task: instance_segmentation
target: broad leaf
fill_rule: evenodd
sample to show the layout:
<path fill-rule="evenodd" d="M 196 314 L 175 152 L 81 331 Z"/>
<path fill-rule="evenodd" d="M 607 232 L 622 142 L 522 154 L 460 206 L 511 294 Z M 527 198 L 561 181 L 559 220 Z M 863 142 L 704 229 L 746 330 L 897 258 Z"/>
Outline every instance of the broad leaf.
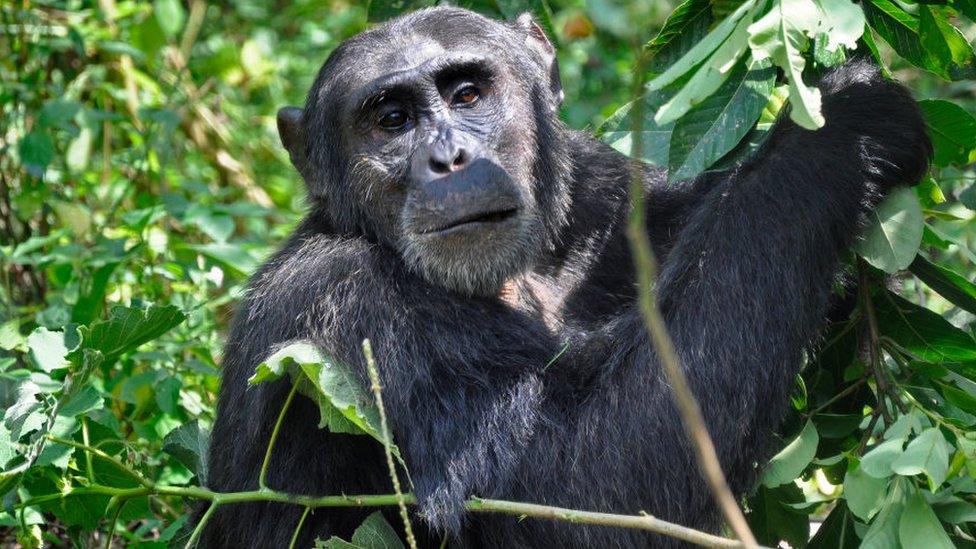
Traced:
<path fill-rule="evenodd" d="M 692 178 L 708 168 L 736 146 L 755 124 L 766 105 L 774 85 L 776 73 L 769 62 L 746 59 L 738 63 L 720 89 L 679 119 L 672 130 L 669 151 L 669 179 L 676 180 Z"/>
<path fill-rule="evenodd" d="M 933 163 L 943 167 L 953 164 L 964 166 L 976 159 L 976 117 L 955 103 L 943 100 L 923 100 L 918 102 L 919 106 L 924 114 L 934 149 Z"/>
<path fill-rule="evenodd" d="M 748 0 L 727 17 L 713 30 L 666 70 L 647 84 L 647 90 L 659 90 L 678 80 L 681 76 L 690 71 L 702 62 L 712 57 L 717 49 L 729 42 L 729 38 L 738 27 L 740 22 L 754 8 L 755 0 Z"/>
<path fill-rule="evenodd" d="M 907 548 L 944 549 L 954 549 L 955 545 L 952 543 L 932 509 L 926 501 L 921 492 L 916 491 L 908 500 L 901 515 L 899 526 L 899 537 L 902 547 Z"/>
<path fill-rule="evenodd" d="M 855 521 L 844 502 L 840 499 L 808 544 L 806 549 L 856 549 L 860 544 L 860 539 L 855 531 Z"/>
<path fill-rule="evenodd" d="M 922 240 L 924 225 L 924 217 L 916 194 L 910 188 L 901 188 L 894 191 L 870 214 L 869 223 L 856 247 L 859 254 L 872 265 L 889 273 L 893 273 L 907 268 L 914 259 Z"/>
<path fill-rule="evenodd" d="M 844 497 L 851 512 L 863 521 L 868 522 L 880 508 L 889 481 L 888 477 L 877 477 L 867 474 L 861 467 L 847 472 L 844 482 Z"/>
<path fill-rule="evenodd" d="M 866 474 L 875 478 L 887 478 L 893 474 L 892 466 L 893 462 L 899 458 L 903 452 L 904 439 L 891 439 L 883 442 L 876 446 L 863 456 L 860 465 L 860 469 Z"/>
<path fill-rule="evenodd" d="M 90 328 L 80 327 L 79 331 L 82 335 L 82 345 L 68 355 L 69 360 L 81 362 L 84 349 L 97 350 L 108 360 L 116 358 L 121 354 L 135 350 L 141 345 L 157 338 L 185 320 L 185 315 L 176 306 L 163 306 L 151 305 L 147 308 L 129 307 L 115 307 L 107 320 L 95 322 Z"/>
<path fill-rule="evenodd" d="M 961 275 L 945 267 L 931 262 L 919 254 L 910 266 L 910 271 L 914 274 L 928 286 L 952 303 L 976 315 L 976 286 Z"/>
<path fill-rule="evenodd" d="M 756 59 L 771 58 L 775 64 L 784 70 L 788 76 L 791 116 L 794 122 L 807 129 L 817 129 L 825 123 L 821 110 L 821 97 L 818 89 L 805 85 L 802 78 L 805 61 L 802 52 L 807 48 L 809 39 L 821 33 L 828 35 L 826 48 L 832 51 L 842 44 L 852 49 L 863 32 L 864 24 L 863 14 L 859 8 L 847 0 L 779 0 L 768 13 L 749 27 L 749 44 Z"/>
<path fill-rule="evenodd" d="M 892 293 L 886 291 L 875 294 L 874 302 L 879 329 L 882 335 L 889 337 L 922 361 L 946 364 L 948 368 L 953 369 L 952 363 L 962 363 L 976 361 L 976 342 L 970 335 L 951 324 L 939 315 L 927 309 L 914 304 Z"/>
<path fill-rule="evenodd" d="M 325 549 L 403 549 L 404 545 L 393 528 L 384 518 L 381 512 L 377 511 L 369 515 L 354 532 L 350 543 L 335 536 L 328 540 L 317 542 L 315 547 Z"/>
<path fill-rule="evenodd" d="M 198 482 L 202 485 L 206 484 L 208 473 L 208 467 L 207 458 L 209 450 L 209 433 L 200 426 L 198 421 L 194 420 L 175 429 L 166 435 L 163 441 L 162 450 L 178 460 L 198 477 Z"/>
<path fill-rule="evenodd" d="M 808 421 L 798 436 L 770 460 L 762 480 L 763 484 L 768 487 L 775 487 L 792 481 L 798 477 L 815 456 L 819 441 L 819 437 L 816 429 L 812 423 Z"/>
<path fill-rule="evenodd" d="M 904 479 L 899 479 L 892 483 L 881 509 L 875 517 L 864 536 L 860 549 L 891 549 L 898 546 L 900 519 L 906 503 L 908 486 Z"/>
<path fill-rule="evenodd" d="M 677 6 L 668 17 L 658 34 L 645 45 L 643 53 L 648 64 L 647 69 L 653 73 L 661 73 L 680 59 L 687 51 L 696 46 L 707 33 L 710 24 L 713 20 L 711 2 L 704 0 L 687 0 Z"/>
<path fill-rule="evenodd" d="M 930 488 L 934 491 L 945 481 L 948 471 L 949 462 L 949 446 L 939 428 L 933 427 L 928 429 L 909 443 L 905 450 L 891 465 L 893 471 L 899 475 L 910 476 L 924 473 L 928 480 Z"/>

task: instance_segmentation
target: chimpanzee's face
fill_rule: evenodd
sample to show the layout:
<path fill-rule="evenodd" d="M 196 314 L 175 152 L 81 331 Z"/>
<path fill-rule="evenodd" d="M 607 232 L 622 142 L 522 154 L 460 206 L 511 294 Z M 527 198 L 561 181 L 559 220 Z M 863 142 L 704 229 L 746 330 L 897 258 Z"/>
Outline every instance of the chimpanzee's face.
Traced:
<path fill-rule="evenodd" d="M 444 17 L 418 17 L 362 34 L 345 43 L 326 63 L 303 118 L 314 172 L 334 179 L 323 181 L 328 207 L 341 224 L 354 225 L 399 250 L 407 264 L 429 280 L 457 291 L 473 294 L 495 294 L 505 280 L 530 266 L 542 243 L 546 229 L 538 198 L 538 116 L 553 116 L 552 98 L 538 98 L 538 81 L 547 77 L 525 43 L 529 35 L 517 25 L 499 23 L 463 10 L 435 10 L 427 14 L 445 13 Z M 326 138 L 338 141 L 316 150 L 315 142 Z M 310 116 L 309 108 L 326 110 L 325 116 Z"/>

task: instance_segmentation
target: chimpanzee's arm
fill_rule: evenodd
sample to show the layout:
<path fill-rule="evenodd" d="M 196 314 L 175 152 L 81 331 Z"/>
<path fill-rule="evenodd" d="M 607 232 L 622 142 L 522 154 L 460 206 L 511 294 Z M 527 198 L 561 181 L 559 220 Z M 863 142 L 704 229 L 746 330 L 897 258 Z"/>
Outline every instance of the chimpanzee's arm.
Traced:
<path fill-rule="evenodd" d="M 779 422 L 806 347 L 818 332 L 841 253 L 851 243 L 865 214 L 891 185 L 912 184 L 923 175 L 931 149 L 918 108 L 905 89 L 884 80 L 869 64 L 857 62 L 828 74 L 821 86 L 826 127 L 808 132 L 784 118 L 764 146 L 752 159 L 731 171 L 704 175 L 699 185 L 709 185 L 703 199 L 696 205 L 663 264 L 656 289 L 666 322 L 734 489 L 741 492 L 752 479 L 754 463 L 762 458 L 767 437 Z M 705 517 L 709 496 L 701 482 L 663 376 L 638 315 L 633 310 L 610 329 L 604 341 L 610 348 L 610 368 L 579 421 L 593 433 L 579 451 L 593 455 L 579 461 L 591 464 L 593 477 L 607 478 L 598 468 L 608 466 L 595 457 L 608 446 L 619 447 L 617 470 L 630 471 L 629 478 L 612 481 L 647 487 L 650 512 L 695 525 Z M 578 360 L 585 362 L 592 350 L 583 347 Z"/>

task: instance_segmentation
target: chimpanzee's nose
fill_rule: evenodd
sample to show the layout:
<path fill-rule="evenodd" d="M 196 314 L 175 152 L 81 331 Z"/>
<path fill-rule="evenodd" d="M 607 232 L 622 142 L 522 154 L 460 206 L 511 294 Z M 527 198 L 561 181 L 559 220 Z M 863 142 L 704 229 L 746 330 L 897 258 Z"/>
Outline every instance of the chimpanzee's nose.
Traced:
<path fill-rule="evenodd" d="M 443 175 L 463 169 L 470 161 L 470 154 L 464 146 L 454 139 L 440 141 L 431 147 L 429 153 L 429 166 L 431 171 L 435 174 Z"/>

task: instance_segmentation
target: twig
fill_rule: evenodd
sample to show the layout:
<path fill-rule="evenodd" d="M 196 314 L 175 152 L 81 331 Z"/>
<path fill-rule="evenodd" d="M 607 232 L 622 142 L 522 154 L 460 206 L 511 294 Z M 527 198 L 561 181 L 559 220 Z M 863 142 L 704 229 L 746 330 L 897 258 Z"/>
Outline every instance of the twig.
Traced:
<path fill-rule="evenodd" d="M 364 339 L 362 343 L 363 352 L 366 360 L 368 373 L 371 383 L 371 391 L 373 392 L 380 419 L 384 446 L 389 474 L 393 484 L 394 490 L 397 496 L 400 515 L 403 522 L 408 545 L 412 549 L 417 549 L 416 541 L 396 470 L 391 447 L 391 437 L 382 397 L 382 389 L 377 368 L 369 339 Z"/>
<path fill-rule="evenodd" d="M 190 537 L 185 545 L 184 549 L 193 549 L 197 544 L 208 521 L 221 503 L 220 499 L 214 499 L 192 532 Z"/>
<path fill-rule="evenodd" d="M 872 374 L 875 379 L 878 408 L 886 426 L 891 425 L 893 421 L 887 406 L 885 399 L 889 392 L 888 384 L 883 372 L 879 352 L 879 332 L 877 326 L 874 307 L 870 295 L 870 285 L 867 274 L 867 268 L 863 259 L 858 258 L 859 289 L 864 310 L 869 341 L 867 350 Z"/>
<path fill-rule="evenodd" d="M 745 547 L 759 547 L 723 473 L 719 459 L 700 408 L 685 376 L 659 307 L 653 286 L 657 271 L 656 262 L 646 230 L 644 205 L 643 164 L 635 159 L 632 165 L 633 171 L 630 188 L 631 213 L 627 230 L 633 253 L 637 277 L 639 309 L 672 391 L 672 395 L 682 418 L 682 423 L 692 444 L 699 467 L 718 506 L 732 530 Z M 632 112 L 632 156 L 639 159 L 642 149 L 643 99 L 641 95 L 644 85 L 643 64 L 638 56 L 636 85 Z"/>
<path fill-rule="evenodd" d="M 290 542 L 288 549 L 294 549 L 296 545 L 300 533 L 306 519 L 311 510 L 311 507 L 306 507 L 295 529 Z"/>
<path fill-rule="evenodd" d="M 266 450 L 260 471 L 258 480 L 259 488 L 263 489 L 267 489 L 266 478 L 274 447 L 283 421 L 297 391 L 298 383 L 294 382 L 286 399 L 282 406 L 272 431 Z"/>
<path fill-rule="evenodd" d="M 114 457 L 88 445 L 48 436 L 49 440 L 81 449 L 114 464 L 138 481 L 139 487 L 123 488 L 94 484 L 74 488 L 71 492 L 50 494 L 30 498 L 15 506 L 22 511 L 27 507 L 77 496 L 94 495 L 108 496 L 121 504 L 130 499 L 147 496 L 164 496 L 188 498 L 213 502 L 196 526 L 187 546 L 189 549 L 199 539 L 205 525 L 219 505 L 247 502 L 267 502 L 299 505 L 307 509 L 417 505 L 417 499 L 412 493 L 386 494 L 312 496 L 292 494 L 266 489 L 237 492 L 216 492 L 203 487 L 155 484 Z M 472 498 L 465 502 L 465 508 L 471 512 L 504 514 L 570 522 L 576 524 L 636 529 L 671 537 L 706 547 L 729 548 L 748 547 L 745 543 L 700 531 L 646 515 L 621 515 L 502 500 Z"/>

